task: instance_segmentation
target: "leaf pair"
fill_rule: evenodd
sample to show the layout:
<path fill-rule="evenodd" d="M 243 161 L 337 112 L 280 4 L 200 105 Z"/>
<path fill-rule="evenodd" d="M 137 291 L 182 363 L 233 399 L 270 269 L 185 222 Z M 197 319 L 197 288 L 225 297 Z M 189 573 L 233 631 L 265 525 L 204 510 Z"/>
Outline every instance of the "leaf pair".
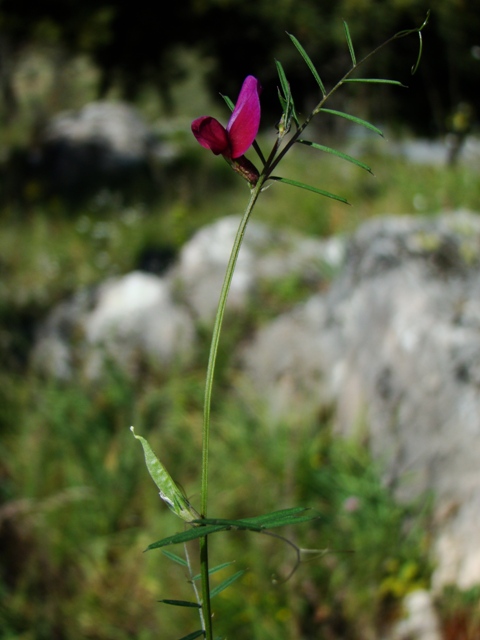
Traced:
<path fill-rule="evenodd" d="M 200 538 L 222 531 L 233 530 L 242 530 L 256 532 L 266 532 L 271 529 L 283 526 L 292 525 L 313 520 L 319 518 L 319 514 L 312 510 L 304 507 L 293 507 L 258 516 L 240 519 L 232 519 L 201 518 L 188 522 L 194 527 L 162 539 L 149 545 L 146 550 L 151 550 L 175 544 L 185 543 Z"/>

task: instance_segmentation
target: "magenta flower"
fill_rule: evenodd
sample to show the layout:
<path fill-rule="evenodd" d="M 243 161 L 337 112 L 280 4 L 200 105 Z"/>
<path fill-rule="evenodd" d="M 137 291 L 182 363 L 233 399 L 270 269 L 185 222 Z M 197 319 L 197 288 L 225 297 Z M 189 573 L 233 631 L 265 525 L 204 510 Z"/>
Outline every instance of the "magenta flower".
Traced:
<path fill-rule="evenodd" d="M 226 159 L 236 159 L 242 156 L 252 144 L 258 132 L 260 121 L 260 106 L 259 95 L 262 87 L 254 76 L 247 76 L 243 84 L 236 104 L 226 128 L 212 116 L 203 116 L 193 121 L 191 126 L 193 134 L 201 145 L 210 150 L 216 155 L 222 154 Z"/>

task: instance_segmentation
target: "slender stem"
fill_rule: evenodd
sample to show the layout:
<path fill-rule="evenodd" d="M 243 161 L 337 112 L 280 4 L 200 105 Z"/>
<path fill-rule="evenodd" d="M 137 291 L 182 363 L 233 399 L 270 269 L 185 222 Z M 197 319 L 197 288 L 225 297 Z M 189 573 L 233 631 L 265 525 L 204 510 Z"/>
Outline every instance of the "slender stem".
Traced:
<path fill-rule="evenodd" d="M 200 622 L 204 630 L 205 628 L 205 621 L 203 608 L 201 599 L 200 594 L 195 581 L 190 556 L 188 549 L 188 546 L 185 542 L 184 547 L 184 552 L 189 574 L 190 580 L 195 596 L 197 602 L 199 606 L 199 612 Z"/>
<path fill-rule="evenodd" d="M 202 599 L 202 615 L 206 640 L 213 640 L 213 632 L 212 617 L 210 593 L 209 576 L 208 545 L 208 536 L 200 538 L 200 553 L 201 575 Z"/>
<path fill-rule="evenodd" d="M 222 325 L 229 291 L 237 260 L 249 218 L 260 193 L 264 180 L 261 175 L 256 186 L 252 189 L 249 201 L 237 231 L 224 279 L 217 310 L 213 331 L 207 370 L 204 401 L 204 412 L 202 454 L 201 501 L 201 513 L 204 518 L 207 514 L 208 488 L 208 463 L 209 445 L 211 400 L 216 360 Z"/>
<path fill-rule="evenodd" d="M 239 253 L 250 216 L 263 186 L 281 160 L 296 142 L 309 123 L 320 111 L 325 103 L 342 85 L 356 69 L 390 42 L 416 31 L 420 33 L 428 21 L 428 14 L 426 20 L 420 28 L 398 33 L 379 46 L 361 60 L 353 65 L 328 93 L 324 94 L 322 98 L 315 108 L 280 151 L 279 150 L 281 138 L 278 138 L 266 162 L 262 153 L 257 145 L 255 147 L 264 166 L 256 186 L 252 188 L 250 198 L 236 234 L 225 275 L 220 296 L 215 319 L 207 369 L 204 402 L 204 414 L 202 440 L 201 503 L 201 513 L 203 518 L 207 517 L 208 499 L 208 472 L 211 400 L 216 361 L 223 320 L 230 287 Z M 208 535 L 200 539 L 200 552 L 202 595 L 202 606 L 206 640 L 213 640 L 209 580 Z"/>
<path fill-rule="evenodd" d="M 262 173 L 256 185 L 252 190 L 249 201 L 237 231 L 227 267 L 221 291 L 214 324 L 207 369 L 204 402 L 204 415 L 202 445 L 201 507 L 201 515 L 206 518 L 208 505 L 208 469 L 211 401 L 214 375 L 217 355 L 223 320 L 229 291 L 236 264 L 249 218 L 260 193 L 265 178 Z M 200 538 L 200 547 L 201 579 L 202 589 L 202 605 L 205 627 L 206 640 L 213 640 L 212 618 L 211 611 L 209 579 L 208 546 L 208 536 Z"/>

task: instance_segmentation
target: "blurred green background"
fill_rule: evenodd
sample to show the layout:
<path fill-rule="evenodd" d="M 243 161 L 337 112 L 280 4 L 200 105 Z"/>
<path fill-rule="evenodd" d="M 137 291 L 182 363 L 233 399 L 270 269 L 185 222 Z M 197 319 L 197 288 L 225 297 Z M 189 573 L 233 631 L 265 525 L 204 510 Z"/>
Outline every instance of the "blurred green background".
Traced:
<path fill-rule="evenodd" d="M 68 383 L 45 378 L 32 368 L 29 356 L 37 327 L 55 304 L 81 289 L 138 267 L 146 250 L 177 251 L 196 229 L 220 216 L 243 211 L 249 193 L 225 163 L 200 147 L 190 134 L 190 120 L 205 113 L 228 119 L 219 91 L 234 99 L 246 74 L 255 74 L 263 84 L 261 146 L 268 152 L 279 116 L 274 58 L 282 60 L 302 113 L 315 104 L 315 84 L 284 31 L 295 34 L 310 54 L 328 86 L 342 75 L 350 61 L 341 20 L 347 20 L 359 58 L 398 30 L 419 26 L 432 7 L 430 24 L 424 33 L 424 58 L 416 76 L 409 76 L 419 48 L 415 37 L 395 43 L 369 63 L 368 74 L 402 80 L 410 88 L 362 87 L 342 94 L 335 105 L 384 126 L 388 140 L 372 140 L 322 121 L 312 127 L 314 139 L 343 149 L 352 144 L 375 172 L 375 178 L 338 159 L 297 148 L 284 162 L 282 174 L 347 197 L 352 207 L 278 184 L 266 192 L 254 214 L 259 221 L 321 237 L 351 231 L 366 218 L 383 214 L 434 213 L 462 207 L 477 210 L 480 191 L 476 164 L 437 162 L 413 164 L 389 151 L 400 141 L 477 133 L 477 90 L 480 77 L 480 1 L 442 0 L 432 6 L 420 0 L 277 1 L 193 0 L 172 3 L 159 19 L 148 2 L 46 1 L 4 0 L 0 3 L 0 482 L 0 638 L 31 640 L 144 640 L 181 637 L 199 626 L 194 614 L 157 603 L 160 598 L 192 598 L 183 569 L 158 552 L 142 553 L 148 544 L 179 529 L 177 521 L 161 503 L 128 426 L 146 437 L 195 505 L 199 488 L 203 385 L 210 331 L 202 330 L 202 348 L 195 362 L 174 374 L 146 364 L 134 381 L 112 366 L 100 385 L 78 376 Z M 275 425 L 235 390 L 236 371 L 228 361 L 233 345 L 258 323 L 296 303 L 299 293 L 287 286 L 268 293 L 266 309 L 250 309 L 241 326 L 227 322 L 215 391 L 212 443 L 211 513 L 234 518 L 299 504 L 321 510 L 322 526 L 304 526 L 290 535 L 301 546 L 331 550 L 301 566 L 287 583 L 273 586 L 271 577 L 293 563 L 289 548 L 266 536 L 236 532 L 224 534 L 212 543 L 213 564 L 235 560 L 237 569 L 249 569 L 244 578 L 214 600 L 219 633 L 234 639 L 377 638 L 386 623 L 398 616 L 401 598 L 414 588 L 428 587 L 430 574 L 428 510 L 421 505 L 397 505 L 380 482 L 378 470 L 363 449 L 331 439 L 328 414 Z M 147 175 L 127 187 L 107 184 L 86 192 L 55 192 L 32 163 L 44 127 L 56 113 L 99 100 L 125 101 L 136 108 L 171 156 L 153 159 Z M 476 594 L 449 594 L 442 605 L 446 638 L 478 638 Z M 459 130 L 454 117 L 461 105 L 468 105 L 468 120 Z"/>

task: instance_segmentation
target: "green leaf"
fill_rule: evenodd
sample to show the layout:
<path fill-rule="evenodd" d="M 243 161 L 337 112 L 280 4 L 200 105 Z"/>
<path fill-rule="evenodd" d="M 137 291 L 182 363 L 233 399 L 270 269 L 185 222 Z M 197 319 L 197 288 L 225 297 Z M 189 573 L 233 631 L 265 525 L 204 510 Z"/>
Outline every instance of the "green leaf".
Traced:
<path fill-rule="evenodd" d="M 313 514 L 314 512 L 307 507 L 292 507 L 264 514 L 243 519 L 241 521 L 268 527 L 270 522 L 275 521 L 281 518 L 292 518 L 305 511 L 309 511 Z M 317 515 L 313 516 L 317 518 Z"/>
<path fill-rule="evenodd" d="M 147 547 L 146 551 L 164 547 L 173 544 L 185 543 L 214 533 L 233 529 L 242 530 L 249 530 L 255 532 L 262 532 L 263 530 L 306 522 L 314 519 L 318 519 L 319 515 L 312 510 L 302 507 L 295 507 L 274 512 L 269 514 L 236 520 L 222 519 L 199 519 L 191 522 L 190 524 L 195 525 L 193 528 L 162 539 L 151 544 Z M 307 188 L 323 195 L 327 193 L 305 186 Z M 284 180 L 288 183 L 297 185 L 296 182 Z M 307 511 L 309 511 L 308 515 L 297 515 Z M 271 178 L 278 180 L 284 181 L 279 178 Z M 339 198 L 330 194 L 330 197 Z M 341 201 L 347 203 L 343 199 Z"/>
<path fill-rule="evenodd" d="M 165 550 L 161 551 L 165 556 L 184 567 L 188 567 L 188 565 L 187 561 L 183 558 L 169 551 Z"/>
<path fill-rule="evenodd" d="M 187 542 L 230 528 L 229 526 L 216 525 L 218 526 L 198 526 L 162 539 L 149 545 L 146 550 L 147 551 L 168 546 L 174 544 L 178 544 Z"/>
<path fill-rule="evenodd" d="M 331 109 L 321 108 L 320 112 L 328 113 L 334 115 L 344 118 L 364 127 L 378 134 L 384 138 L 382 131 L 367 121 L 352 115 L 346 113 Z"/>
<path fill-rule="evenodd" d="M 201 605 L 195 602 L 186 601 L 182 600 L 162 599 L 157 602 L 163 603 L 169 605 L 184 607 L 195 608 L 201 608 Z"/>
<path fill-rule="evenodd" d="M 302 139 L 298 139 L 297 142 L 314 148 L 337 156 L 360 167 L 364 169 L 373 175 L 371 168 L 369 166 L 362 162 L 345 153 L 331 148 L 326 146 Z"/>
<path fill-rule="evenodd" d="M 348 25 L 344 20 L 344 26 L 347 43 L 350 54 L 352 61 L 353 67 L 355 67 L 357 63 L 352 40 L 351 37 Z"/>
<path fill-rule="evenodd" d="M 296 507 L 287 508 L 264 514 L 257 516 L 249 517 L 247 520 L 251 521 L 262 522 L 262 523 L 267 522 L 272 519 L 276 519 L 280 516 L 293 516 L 311 509 L 308 507 L 302 507 L 298 506 Z"/>
<path fill-rule="evenodd" d="M 240 570 L 225 580 L 220 584 L 210 591 L 210 597 L 212 598 L 214 597 L 223 591 L 242 576 L 245 572 L 245 570 Z"/>
<path fill-rule="evenodd" d="M 289 106 L 287 101 L 283 96 L 280 90 L 280 88 L 278 88 L 277 92 L 283 113 L 286 113 L 288 110 Z"/>
<path fill-rule="evenodd" d="M 287 103 L 290 101 L 291 97 L 290 86 L 287 80 L 285 72 L 281 63 L 277 60 L 274 61 L 276 65 L 281 87 L 283 92 L 283 95 Z"/>
<path fill-rule="evenodd" d="M 256 518 L 252 525 L 261 527 L 261 529 L 270 529 L 285 526 L 289 526 L 317 519 L 321 516 L 313 510 L 307 509 L 303 509 L 303 512 L 308 511 L 309 513 L 305 515 L 299 515 L 284 513 L 278 513 L 268 514 L 268 518 L 265 516 Z"/>
<path fill-rule="evenodd" d="M 226 562 L 209 569 L 208 574 L 212 575 L 231 565 L 235 564 L 234 560 L 229 562 Z M 197 581 L 201 578 L 201 574 L 198 574 L 192 578 L 193 581 Z"/>
<path fill-rule="evenodd" d="M 235 561 L 228 561 L 230 562 L 225 562 L 218 565 L 210 569 L 209 570 L 209 574 L 212 575 L 226 568 L 235 564 Z"/>
<path fill-rule="evenodd" d="M 359 83 L 382 84 L 388 84 L 402 87 L 403 88 L 407 88 L 407 86 L 400 82 L 395 80 L 376 78 L 348 78 L 343 80 L 344 83 Z"/>
<path fill-rule="evenodd" d="M 307 508 L 301 507 L 295 507 L 248 518 L 236 519 L 218 519 L 212 518 L 202 519 L 194 522 L 191 524 L 200 524 L 204 523 L 211 526 L 226 526 L 227 528 L 241 530 L 250 530 L 256 532 L 260 532 L 263 530 L 284 526 L 307 521 L 318 518 L 319 514 Z M 297 514 L 308 511 L 308 515 L 300 516 Z"/>
<path fill-rule="evenodd" d="M 321 91 L 323 96 L 326 96 L 326 91 L 323 83 L 313 63 L 305 50 L 296 37 L 291 34 L 287 32 L 287 34 L 291 40 L 294 45 L 297 49 L 309 68 L 317 83 Z"/>
<path fill-rule="evenodd" d="M 296 112 L 292 95 L 289 83 L 282 65 L 279 60 L 275 60 L 276 65 L 282 91 L 283 91 L 283 99 L 279 91 L 280 102 L 284 113 L 285 123 L 288 123 L 292 117 L 293 117 L 298 127 L 299 121 Z"/>
<path fill-rule="evenodd" d="M 307 190 L 311 191 L 318 194 L 341 202 L 345 204 L 349 204 L 347 200 L 340 196 L 331 193 L 300 182 L 276 176 L 270 176 L 269 179 L 273 180 L 294 186 Z"/>
<path fill-rule="evenodd" d="M 134 428 L 132 425 L 131 430 L 135 438 L 141 442 L 144 452 L 145 459 L 148 470 L 159 490 L 159 494 L 162 499 L 176 515 L 187 522 L 198 519 L 199 515 L 180 490 L 167 471 L 155 455 L 146 439 L 135 434 Z"/>
<path fill-rule="evenodd" d="M 222 98 L 223 98 L 227 105 L 231 112 L 232 111 L 234 110 L 234 104 L 228 96 L 221 94 L 220 94 Z"/>
<path fill-rule="evenodd" d="M 205 637 L 205 633 L 203 630 L 199 630 L 195 632 L 193 632 L 179 639 L 180 640 L 194 640 L 197 638 L 201 637 Z"/>

